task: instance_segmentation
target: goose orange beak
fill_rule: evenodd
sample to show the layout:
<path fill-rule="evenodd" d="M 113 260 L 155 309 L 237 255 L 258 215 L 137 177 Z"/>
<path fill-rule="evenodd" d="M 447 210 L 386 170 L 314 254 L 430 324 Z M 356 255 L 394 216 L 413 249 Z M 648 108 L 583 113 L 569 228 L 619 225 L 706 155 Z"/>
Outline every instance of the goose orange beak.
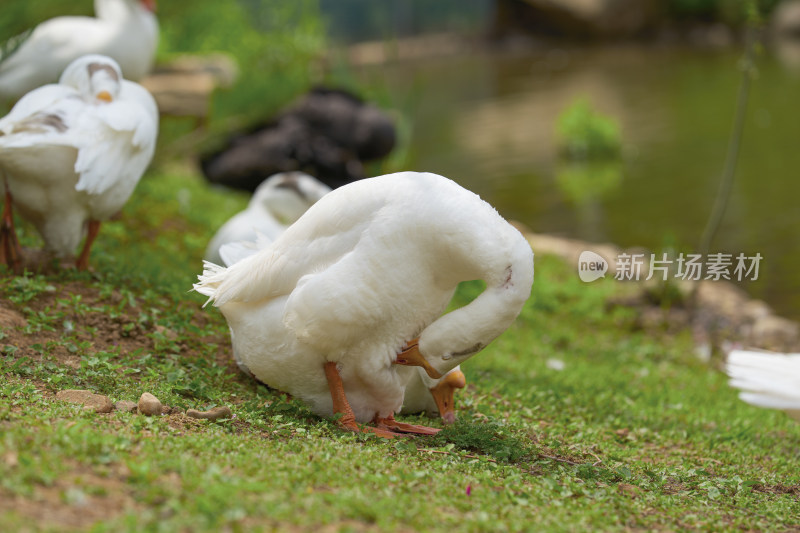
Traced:
<path fill-rule="evenodd" d="M 156 0 L 141 0 L 142 5 L 147 9 L 152 12 L 156 12 L 157 7 L 156 4 Z"/>
<path fill-rule="evenodd" d="M 430 390 L 442 419 L 445 424 L 451 424 L 455 421 L 454 400 L 454 394 L 456 389 L 460 389 L 466 387 L 466 382 L 465 375 L 459 369 L 449 373 L 435 386 Z"/>
<path fill-rule="evenodd" d="M 97 99 L 106 102 L 111 102 L 113 101 L 113 97 L 111 95 L 108 91 L 100 91 L 96 96 Z"/>

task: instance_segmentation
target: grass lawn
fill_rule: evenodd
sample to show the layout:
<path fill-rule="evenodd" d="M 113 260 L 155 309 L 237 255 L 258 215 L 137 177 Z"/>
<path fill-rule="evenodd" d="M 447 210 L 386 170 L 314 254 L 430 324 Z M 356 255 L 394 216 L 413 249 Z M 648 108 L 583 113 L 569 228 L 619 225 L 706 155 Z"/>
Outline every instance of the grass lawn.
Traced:
<path fill-rule="evenodd" d="M 203 248 L 217 226 L 247 203 L 243 195 L 211 189 L 181 168 L 164 168 L 145 177 L 119 221 L 105 224 L 93 252 L 94 274 L 69 272 L 0 278 L 0 531 L 91 529 L 95 531 L 155 530 L 176 531 L 324 530 L 484 531 L 679 530 L 800 530 L 800 426 L 779 412 L 755 409 L 739 401 L 722 374 L 695 359 L 689 333 L 656 334 L 638 329 L 634 311 L 606 305 L 619 288 L 611 279 L 583 285 L 570 267 L 557 258 L 537 255 L 533 294 L 515 325 L 464 367 L 469 386 L 457 396 L 458 423 L 435 437 L 388 440 L 340 432 L 334 424 L 239 374 L 230 357 L 227 326 L 217 309 L 200 309 L 204 298 L 188 291 L 201 268 Z M 152 418 L 118 411 L 101 415 L 55 399 L 58 390 L 78 388 L 133 402 L 148 391 L 172 408 L 169 414 Z M 229 405 L 235 418 L 213 422 L 187 418 L 183 410 Z M 475 284 L 464 284 L 456 298 L 463 303 L 480 289 Z M 23 227 L 23 242 L 33 246 L 38 241 L 29 227 Z M 403 416 L 416 422 L 438 425 L 439 421 Z"/>

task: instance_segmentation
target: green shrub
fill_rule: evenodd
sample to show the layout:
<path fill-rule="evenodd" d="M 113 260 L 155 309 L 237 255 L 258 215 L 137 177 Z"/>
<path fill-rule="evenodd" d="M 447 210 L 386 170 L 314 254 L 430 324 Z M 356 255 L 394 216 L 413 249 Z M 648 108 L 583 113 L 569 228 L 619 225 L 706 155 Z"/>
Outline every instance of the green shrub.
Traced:
<path fill-rule="evenodd" d="M 619 124 L 615 119 L 603 115 L 595 111 L 586 99 L 579 99 L 564 111 L 558 119 L 557 128 L 560 149 L 563 156 L 571 160 L 597 160 L 617 157 L 621 149 L 621 138 Z"/>

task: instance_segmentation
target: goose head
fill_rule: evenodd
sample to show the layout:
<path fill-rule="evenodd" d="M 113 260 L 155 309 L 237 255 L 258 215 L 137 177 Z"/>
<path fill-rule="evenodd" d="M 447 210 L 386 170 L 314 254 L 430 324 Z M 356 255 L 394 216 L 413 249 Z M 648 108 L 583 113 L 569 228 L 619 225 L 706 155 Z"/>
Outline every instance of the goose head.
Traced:
<path fill-rule="evenodd" d="M 93 99 L 99 103 L 103 102 L 108 103 L 114 101 L 118 96 L 121 89 L 122 75 L 121 70 L 117 62 L 106 56 L 92 54 L 80 57 L 68 65 L 62 74 L 59 83 L 73 88 L 86 98 Z"/>
<path fill-rule="evenodd" d="M 315 203 L 331 190 L 330 188 L 309 175 L 301 172 L 284 172 L 272 176 L 263 182 L 256 190 L 250 202 L 251 207 L 265 211 L 271 215 L 279 222 L 286 225 L 293 223 L 301 216 Z"/>
<path fill-rule="evenodd" d="M 94 6 L 96 16 L 101 19 L 112 20 L 123 18 L 129 13 L 139 11 L 143 11 L 149 13 L 155 13 L 157 8 L 156 4 L 156 0 L 95 0 Z"/>

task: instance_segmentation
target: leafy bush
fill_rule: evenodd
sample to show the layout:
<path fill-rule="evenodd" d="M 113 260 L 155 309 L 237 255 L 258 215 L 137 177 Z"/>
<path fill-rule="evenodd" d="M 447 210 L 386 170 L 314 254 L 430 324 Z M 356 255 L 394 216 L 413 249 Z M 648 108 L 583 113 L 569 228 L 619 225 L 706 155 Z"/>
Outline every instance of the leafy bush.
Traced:
<path fill-rule="evenodd" d="M 619 125 L 613 118 L 605 116 L 595 111 L 586 99 L 581 99 L 576 101 L 560 115 L 557 125 L 557 130 L 561 152 L 569 160 L 593 160 L 618 157 L 621 147 L 621 138 Z"/>

